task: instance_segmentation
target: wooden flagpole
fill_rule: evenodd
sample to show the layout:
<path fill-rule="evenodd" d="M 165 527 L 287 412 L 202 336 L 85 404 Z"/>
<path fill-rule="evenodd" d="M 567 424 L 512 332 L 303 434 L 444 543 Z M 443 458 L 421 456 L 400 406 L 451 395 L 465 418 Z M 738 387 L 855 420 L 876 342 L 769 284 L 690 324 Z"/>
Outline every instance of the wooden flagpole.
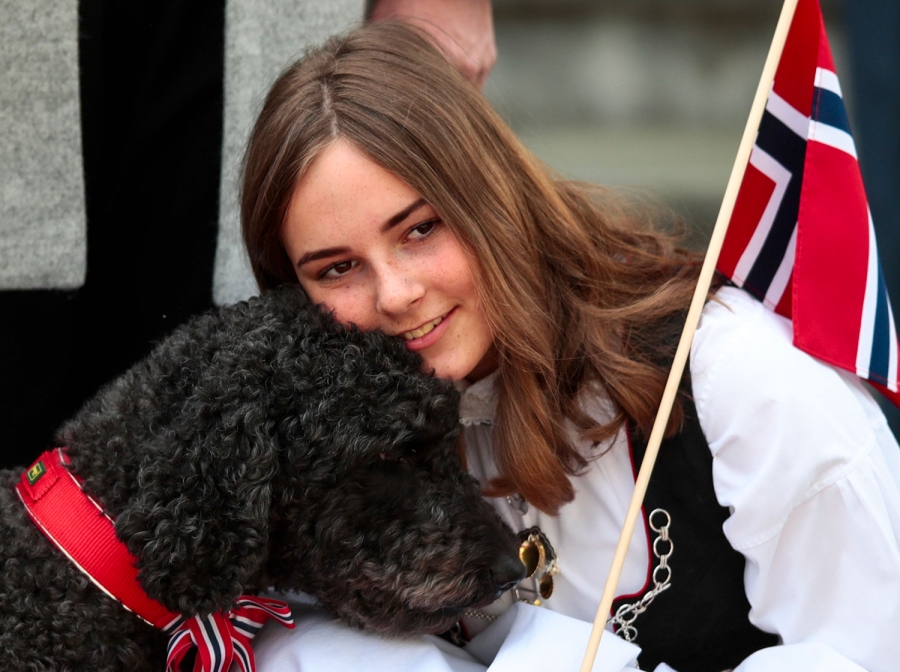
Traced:
<path fill-rule="evenodd" d="M 636 482 L 635 487 L 594 622 L 580 672 L 591 672 L 610 611 L 622 570 L 630 541 L 633 534 L 664 432 L 687 360 L 690 347 L 713 276 L 718 258 L 765 108 L 798 0 L 784 0 L 782 9 L 727 186 L 680 339 Z"/>

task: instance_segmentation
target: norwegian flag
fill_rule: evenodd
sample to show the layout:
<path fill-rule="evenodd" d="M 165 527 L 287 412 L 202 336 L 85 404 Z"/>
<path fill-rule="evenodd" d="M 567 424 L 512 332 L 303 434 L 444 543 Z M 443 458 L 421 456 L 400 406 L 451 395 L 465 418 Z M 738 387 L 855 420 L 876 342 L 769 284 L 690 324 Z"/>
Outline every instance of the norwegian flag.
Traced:
<path fill-rule="evenodd" d="M 718 270 L 780 314 L 792 320 L 794 345 L 815 357 L 852 372 L 869 381 L 899 407 L 898 389 L 898 343 L 894 321 L 878 257 L 872 221 L 840 88 L 824 26 L 818 0 L 799 0 L 717 264 Z"/>

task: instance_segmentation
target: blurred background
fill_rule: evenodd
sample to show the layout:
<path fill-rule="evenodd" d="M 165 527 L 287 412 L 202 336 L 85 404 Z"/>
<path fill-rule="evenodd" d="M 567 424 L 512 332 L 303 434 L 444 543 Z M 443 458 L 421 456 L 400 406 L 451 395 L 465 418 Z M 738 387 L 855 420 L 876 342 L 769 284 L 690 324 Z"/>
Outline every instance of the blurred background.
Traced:
<path fill-rule="evenodd" d="M 499 59 L 486 88 L 486 95 L 532 151 L 566 177 L 601 183 L 644 187 L 683 217 L 697 233 L 692 240 L 703 248 L 714 223 L 781 8 L 779 0 L 493 0 Z M 838 72 L 845 91 L 851 86 L 844 27 L 836 0 L 821 0 Z"/>

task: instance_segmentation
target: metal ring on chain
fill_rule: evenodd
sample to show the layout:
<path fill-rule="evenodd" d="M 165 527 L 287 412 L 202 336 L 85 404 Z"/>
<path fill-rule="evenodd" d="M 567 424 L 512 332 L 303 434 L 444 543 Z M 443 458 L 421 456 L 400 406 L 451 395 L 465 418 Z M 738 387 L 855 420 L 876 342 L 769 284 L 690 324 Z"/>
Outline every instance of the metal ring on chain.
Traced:
<path fill-rule="evenodd" d="M 671 516 L 665 509 L 657 508 L 652 511 L 648 517 L 648 521 L 649 525 L 654 532 L 661 533 L 664 528 L 667 532 L 671 522 Z M 659 527 L 654 524 L 654 517 L 658 514 L 665 516 L 665 523 Z"/>
<path fill-rule="evenodd" d="M 671 539 L 664 538 L 660 535 L 654 540 L 652 545 L 654 554 L 657 558 L 668 557 L 673 553 L 674 545 Z M 668 545 L 668 549 L 660 553 L 659 546 L 660 541 Z M 668 528 L 663 528 L 667 530 L 668 532 Z"/>
<path fill-rule="evenodd" d="M 670 514 L 665 509 L 654 509 L 648 517 L 648 525 L 658 535 L 652 544 L 653 553 L 659 560 L 659 564 L 652 570 L 653 587 L 636 602 L 621 605 L 613 616 L 608 619 L 606 623 L 616 626 L 616 634 L 627 641 L 634 642 L 638 633 L 633 624 L 637 617 L 647 609 L 657 595 L 669 588 L 671 584 L 672 569 L 667 563 L 674 550 L 674 544 L 669 535 L 671 520 Z M 667 551 L 660 552 L 659 542 L 668 543 Z M 664 570 L 666 578 L 660 578 Z M 660 524 L 655 523 L 655 518 Z"/>
<path fill-rule="evenodd" d="M 653 569 L 652 577 L 655 584 L 666 584 L 670 582 L 672 574 L 672 570 L 670 566 L 666 566 L 660 565 Z M 667 572 L 664 579 L 659 579 L 658 573 L 660 570 L 664 570 Z"/>

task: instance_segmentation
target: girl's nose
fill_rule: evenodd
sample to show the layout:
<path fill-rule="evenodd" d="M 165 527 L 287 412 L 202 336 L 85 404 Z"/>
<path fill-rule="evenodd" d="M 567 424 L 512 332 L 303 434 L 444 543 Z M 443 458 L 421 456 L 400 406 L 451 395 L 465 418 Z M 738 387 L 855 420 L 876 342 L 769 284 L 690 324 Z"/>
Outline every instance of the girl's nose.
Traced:
<path fill-rule="evenodd" d="M 390 315 L 401 314 L 424 295 L 424 286 L 417 274 L 401 266 L 390 265 L 379 270 L 376 291 L 376 308 L 379 313 Z"/>

